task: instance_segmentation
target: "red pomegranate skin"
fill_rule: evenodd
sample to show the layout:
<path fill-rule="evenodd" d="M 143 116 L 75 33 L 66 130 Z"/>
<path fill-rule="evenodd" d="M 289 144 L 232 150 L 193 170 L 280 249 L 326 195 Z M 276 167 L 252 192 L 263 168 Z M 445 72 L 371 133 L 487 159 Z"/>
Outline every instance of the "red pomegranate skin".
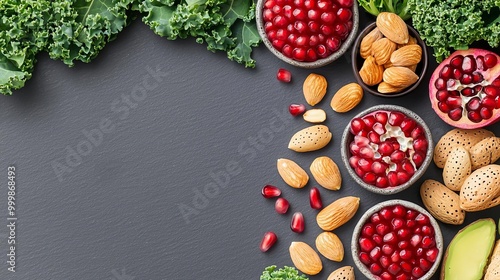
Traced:
<path fill-rule="evenodd" d="M 484 127 L 498 121 L 500 114 L 500 57 L 495 53 L 485 50 L 472 48 L 467 50 L 456 51 L 438 65 L 431 77 L 429 84 L 429 96 L 432 107 L 436 113 L 442 120 L 451 125 L 459 128 L 472 129 Z"/>
<path fill-rule="evenodd" d="M 408 182 L 425 160 L 428 147 L 428 141 L 423 127 L 412 118 L 400 112 L 392 112 L 380 110 L 352 120 L 350 129 L 355 138 L 350 144 L 351 157 L 349 159 L 349 163 L 359 177 L 367 184 L 380 188 L 396 187 Z"/>
<path fill-rule="evenodd" d="M 436 245 L 434 229 L 428 216 L 415 210 L 406 207 L 402 205 L 395 205 L 386 207 L 375 213 L 369 218 L 363 226 L 358 241 L 358 258 L 377 279 L 418 279 L 430 270 L 436 261 L 439 254 L 439 250 Z"/>
<path fill-rule="evenodd" d="M 353 1 L 339 0 L 266 0 L 262 11 L 262 16 L 265 32 L 273 47 L 287 57 L 296 61 L 305 62 L 311 62 L 328 57 L 339 49 L 350 33 L 353 27 L 352 12 Z"/>

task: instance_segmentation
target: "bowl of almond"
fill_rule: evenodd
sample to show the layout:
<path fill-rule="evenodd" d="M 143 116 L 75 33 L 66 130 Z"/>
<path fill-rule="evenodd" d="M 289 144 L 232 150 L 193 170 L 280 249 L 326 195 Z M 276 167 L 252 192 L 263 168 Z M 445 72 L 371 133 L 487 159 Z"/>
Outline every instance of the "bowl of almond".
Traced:
<path fill-rule="evenodd" d="M 378 96 L 389 97 L 396 97 L 404 95 L 414 90 L 420 83 L 427 69 L 427 50 L 417 31 L 407 24 L 397 14 L 386 12 L 382 12 L 377 17 L 376 22 L 369 25 L 359 34 L 355 42 L 352 54 L 352 65 L 354 76 L 364 90 Z"/>

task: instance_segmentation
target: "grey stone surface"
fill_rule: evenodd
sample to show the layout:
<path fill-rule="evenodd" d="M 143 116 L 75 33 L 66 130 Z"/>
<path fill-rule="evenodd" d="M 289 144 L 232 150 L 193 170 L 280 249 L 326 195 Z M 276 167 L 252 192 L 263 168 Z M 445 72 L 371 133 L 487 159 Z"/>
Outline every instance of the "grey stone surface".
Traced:
<path fill-rule="evenodd" d="M 421 204 L 417 189 L 425 178 L 440 178 L 440 171 L 433 164 L 415 186 L 390 197 L 373 194 L 356 185 L 348 175 L 340 157 L 340 142 L 342 131 L 351 117 L 372 105 L 386 103 L 405 106 L 420 115 L 430 127 L 435 141 L 449 129 L 430 108 L 425 80 L 413 93 L 401 98 L 388 99 L 367 95 L 356 109 L 346 114 L 336 114 L 328 106 L 334 92 L 346 83 L 354 81 L 348 56 L 313 72 L 325 75 L 329 83 L 327 98 L 317 106 L 328 113 L 327 124 L 333 133 L 333 142 L 321 151 L 299 154 L 287 149 L 289 137 L 308 125 L 300 118 L 294 119 L 286 113 L 287 106 L 294 102 L 304 102 L 301 91 L 302 82 L 311 71 L 286 65 L 261 46 L 255 52 L 257 69 L 247 69 L 226 59 L 223 53 L 213 54 L 191 40 L 169 41 L 156 35 L 137 19 L 90 64 L 78 64 L 71 69 L 41 53 L 33 78 L 11 97 L 0 97 L 0 175 L 0 220 L 7 225 L 7 166 L 14 164 L 17 170 L 17 227 L 17 273 L 7 273 L 7 226 L 0 226 L 1 279 L 43 280 L 94 279 L 118 280 L 166 279 L 170 280 L 257 279 L 266 265 L 291 265 L 287 248 L 294 239 L 313 243 L 320 230 L 315 221 L 316 211 L 309 208 L 308 191 L 314 181 L 301 191 L 286 187 L 275 170 L 276 160 L 281 157 L 290 158 L 307 168 L 315 157 L 327 154 L 338 163 L 344 179 L 342 190 L 334 192 L 321 189 L 324 204 L 346 195 L 361 196 L 360 208 L 354 219 L 336 231 L 347 250 L 354 226 L 365 210 L 382 200 L 402 198 Z M 274 201 L 262 199 L 260 188 L 267 183 L 278 185 L 291 203 L 290 212 L 282 217 L 274 212 Z M 150 81 L 152 88 L 129 106 L 123 100 L 156 69 L 165 74 Z M 84 132 L 99 128 L 108 118 L 113 131 L 103 134 L 102 141 L 86 150 Z M 294 211 L 303 211 L 306 221 L 306 230 L 301 236 L 290 231 L 289 221 Z M 55 162 L 62 163 L 78 147 L 87 155 L 69 160 L 71 165 L 60 181 L 53 168 Z M 268 230 L 276 231 L 279 241 L 268 253 L 261 253 L 258 248 L 261 237 Z M 324 260 L 324 271 L 312 280 L 325 279 L 334 268 L 353 263 L 348 250 L 341 264 Z M 286 67 L 293 72 L 293 81 L 290 85 L 278 82 L 275 76 L 278 67 Z M 497 208 L 467 215 L 466 224 L 482 217 L 499 217 Z M 446 246 L 460 227 L 440 224 Z M 179 209 L 179 205 L 203 208 L 186 222 Z M 232 171 L 223 187 L 213 187 L 223 170 Z M 192 204 L 198 193 L 211 188 L 210 197 Z M 426 81 L 437 64 L 431 62 Z M 498 125 L 491 127 L 500 135 Z M 360 28 L 366 25 L 366 19 L 362 19 Z"/>

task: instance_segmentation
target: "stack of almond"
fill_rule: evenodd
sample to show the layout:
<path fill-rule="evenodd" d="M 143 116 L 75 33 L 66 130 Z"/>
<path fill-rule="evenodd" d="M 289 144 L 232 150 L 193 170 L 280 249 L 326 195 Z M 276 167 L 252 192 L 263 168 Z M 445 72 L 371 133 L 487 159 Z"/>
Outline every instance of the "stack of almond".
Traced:
<path fill-rule="evenodd" d="M 360 44 L 360 56 L 365 59 L 359 74 L 364 83 L 369 86 L 374 86 L 378 85 L 378 92 L 386 94 L 396 93 L 401 91 L 415 83 L 419 78 L 415 71 L 422 57 L 422 49 L 417 43 L 417 39 L 409 35 L 408 28 L 405 22 L 397 14 L 386 12 L 382 12 L 377 16 L 375 28 L 363 38 Z"/>
<path fill-rule="evenodd" d="M 458 225 L 464 223 L 465 213 L 479 211 L 500 205 L 500 165 L 494 164 L 500 157 L 500 139 L 491 132 L 485 129 L 474 129 L 470 130 L 458 129 L 453 129 L 442 137 L 436 145 L 433 158 L 435 163 L 439 168 L 443 168 L 443 184 L 434 180 L 427 180 L 421 185 L 420 193 L 424 205 L 435 218 L 445 223 Z"/>

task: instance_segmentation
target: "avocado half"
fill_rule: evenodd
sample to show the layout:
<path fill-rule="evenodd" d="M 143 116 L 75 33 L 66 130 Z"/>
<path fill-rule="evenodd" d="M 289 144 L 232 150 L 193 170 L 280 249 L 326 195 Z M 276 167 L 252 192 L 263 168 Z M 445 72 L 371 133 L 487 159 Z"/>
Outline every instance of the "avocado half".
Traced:
<path fill-rule="evenodd" d="M 441 280 L 480 280 L 483 276 L 495 242 L 496 230 L 496 225 L 494 219 L 480 219 L 460 230 L 451 241 L 446 251 L 441 271 Z"/>

